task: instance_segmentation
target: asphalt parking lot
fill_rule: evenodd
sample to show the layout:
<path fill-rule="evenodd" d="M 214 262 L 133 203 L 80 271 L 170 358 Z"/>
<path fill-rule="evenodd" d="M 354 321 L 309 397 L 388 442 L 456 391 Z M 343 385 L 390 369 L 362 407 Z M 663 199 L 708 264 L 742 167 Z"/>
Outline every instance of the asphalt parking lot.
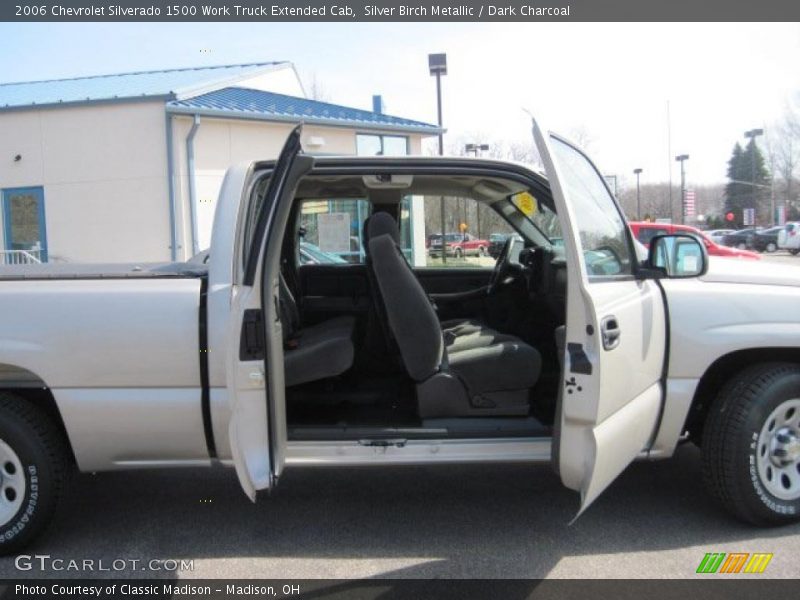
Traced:
<path fill-rule="evenodd" d="M 698 449 L 687 444 L 671 460 L 633 465 L 576 523 L 569 525 L 577 507 L 577 497 L 563 488 L 548 466 L 516 465 L 287 470 L 275 495 L 253 505 L 243 496 L 233 472 L 224 468 L 80 475 L 74 483 L 71 498 L 49 532 L 29 553 L 68 559 L 103 559 L 107 565 L 115 559 L 193 559 L 193 570 L 175 574 L 123 571 L 115 575 L 181 578 L 354 578 L 358 577 L 477 578 L 610 578 L 695 577 L 695 570 L 706 552 L 774 552 L 768 576 L 796 579 L 800 574 L 800 525 L 762 530 L 738 523 L 719 509 L 702 490 Z M 34 570 L 22 573 L 14 568 L 14 557 L 0 560 L 0 577 L 75 577 L 93 574 Z"/>
<path fill-rule="evenodd" d="M 763 260 L 770 262 L 792 264 L 800 266 L 800 255 L 792 255 L 785 251 L 781 250 L 773 253 L 764 253 L 760 254 Z"/>

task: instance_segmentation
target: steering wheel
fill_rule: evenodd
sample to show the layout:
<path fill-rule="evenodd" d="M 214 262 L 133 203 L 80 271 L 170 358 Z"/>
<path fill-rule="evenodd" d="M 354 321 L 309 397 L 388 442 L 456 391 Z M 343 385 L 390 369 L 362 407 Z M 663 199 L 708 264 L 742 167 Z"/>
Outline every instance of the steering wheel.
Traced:
<path fill-rule="evenodd" d="M 510 236 L 505 242 L 496 262 L 487 287 L 487 295 L 493 294 L 501 283 L 505 280 L 510 268 L 511 260 L 510 261 L 511 252 L 514 242 L 513 236 Z"/>

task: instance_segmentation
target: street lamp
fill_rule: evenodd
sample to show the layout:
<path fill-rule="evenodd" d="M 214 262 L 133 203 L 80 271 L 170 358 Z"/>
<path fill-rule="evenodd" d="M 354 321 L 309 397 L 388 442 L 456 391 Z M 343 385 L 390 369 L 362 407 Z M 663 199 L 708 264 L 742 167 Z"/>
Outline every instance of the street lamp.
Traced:
<path fill-rule="evenodd" d="M 437 112 L 439 132 L 438 135 L 438 151 L 440 156 L 443 155 L 442 104 L 441 93 L 441 77 L 447 74 L 447 62 L 445 53 L 428 54 L 429 74 L 436 77 L 437 105 Z M 442 262 L 446 264 L 445 209 L 445 203 L 444 196 L 440 196 L 440 203 L 441 231 L 441 242 Z"/>
<path fill-rule="evenodd" d="M 637 221 L 641 221 L 640 200 L 640 176 L 643 170 L 642 168 L 637 168 L 633 171 L 636 176 L 637 186 Z"/>
<path fill-rule="evenodd" d="M 490 149 L 488 144 L 469 143 L 465 145 L 465 151 L 468 153 L 473 152 L 475 157 L 478 157 L 480 152 L 487 151 Z"/>
<path fill-rule="evenodd" d="M 759 128 L 746 131 L 744 134 L 745 137 L 751 139 L 753 147 L 751 153 L 751 171 L 752 193 L 753 223 L 753 226 L 756 226 L 757 205 L 756 172 L 756 137 L 764 134 L 764 130 Z"/>
<path fill-rule="evenodd" d="M 468 153 L 472 152 L 476 158 L 480 156 L 480 152 L 489 151 L 489 145 L 484 143 L 480 144 L 476 143 L 467 143 L 465 146 L 465 152 Z M 479 239 L 481 238 L 480 215 L 480 203 L 476 203 L 476 234 Z M 464 200 L 464 209 L 465 217 L 464 222 L 466 222 L 466 200 Z"/>
<path fill-rule="evenodd" d="M 681 224 L 685 224 L 686 200 L 685 177 L 684 162 L 689 159 L 689 154 L 683 154 L 675 157 L 676 161 L 680 162 L 681 168 Z"/>

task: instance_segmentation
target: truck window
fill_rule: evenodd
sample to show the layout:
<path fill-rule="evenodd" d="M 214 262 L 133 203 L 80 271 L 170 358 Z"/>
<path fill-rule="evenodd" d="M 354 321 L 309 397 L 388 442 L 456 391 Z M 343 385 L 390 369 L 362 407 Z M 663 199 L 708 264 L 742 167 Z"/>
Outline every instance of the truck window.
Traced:
<path fill-rule="evenodd" d="M 491 207 L 470 197 L 408 195 L 401 201 L 400 224 L 401 248 L 412 267 L 461 268 L 493 269 L 498 252 L 508 237 L 515 233 L 512 227 Z M 442 229 L 445 233 L 445 257 L 442 256 Z M 442 201 L 444 205 L 444 227 L 442 223 Z"/>
<path fill-rule="evenodd" d="M 364 221 L 370 216 L 371 206 L 368 200 L 361 198 L 315 198 L 303 200 L 299 214 L 298 230 L 300 234 L 298 249 L 298 264 L 326 264 L 330 265 L 343 264 L 363 264 L 365 257 L 362 238 Z"/>
<path fill-rule="evenodd" d="M 587 158 L 576 149 L 556 138 L 552 138 L 552 147 L 562 174 L 566 194 L 572 206 L 578 230 L 580 246 L 584 256 L 587 273 L 591 279 L 602 279 L 611 276 L 626 276 L 632 274 L 631 246 L 629 245 L 628 230 L 614 199 L 608 190 L 601 176 Z"/>
<path fill-rule="evenodd" d="M 242 229 L 242 249 L 241 247 L 242 268 L 246 268 L 247 263 L 252 247 L 253 241 L 252 239 L 256 221 L 266 193 L 270 178 L 269 176 L 261 178 L 256 184 L 255 188 L 248 204 L 243 218 Z"/>

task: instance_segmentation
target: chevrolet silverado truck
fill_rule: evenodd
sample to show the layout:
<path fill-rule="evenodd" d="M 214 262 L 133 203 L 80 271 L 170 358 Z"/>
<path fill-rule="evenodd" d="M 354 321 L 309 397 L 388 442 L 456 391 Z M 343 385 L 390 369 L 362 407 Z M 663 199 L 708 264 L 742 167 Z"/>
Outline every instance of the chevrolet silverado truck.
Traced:
<path fill-rule="evenodd" d="M 294 129 L 278 159 L 230 168 L 222 184 L 209 252 L 187 263 L 112 265 L 51 264 L 4 268 L 0 285 L 0 549 L 8 554 L 32 540 L 52 518 L 70 473 L 146 468 L 232 466 L 249 498 L 276 485 L 285 468 L 526 461 L 552 464 L 566 487 L 579 493 L 579 515 L 635 459 L 665 459 L 685 440 L 699 444 L 709 491 L 736 517 L 759 525 L 797 521 L 800 508 L 800 292 L 794 267 L 711 258 L 697 238 L 682 233 L 653 237 L 647 250 L 635 242 L 616 201 L 593 163 L 577 146 L 533 126 L 545 173 L 505 162 L 465 158 L 314 157 L 301 153 L 301 128 Z M 493 269 L 416 268 L 407 260 L 397 226 L 407 198 L 444 195 L 473 199 L 496 211 L 518 235 L 508 238 Z M 358 198 L 372 207 L 363 226 L 364 264 L 302 264 L 300 239 L 314 222 L 301 222 L 300 205 L 334 206 L 319 200 Z M 519 198 L 536 201 L 536 211 L 521 211 Z M 349 230 L 325 232 L 326 244 Z"/>

